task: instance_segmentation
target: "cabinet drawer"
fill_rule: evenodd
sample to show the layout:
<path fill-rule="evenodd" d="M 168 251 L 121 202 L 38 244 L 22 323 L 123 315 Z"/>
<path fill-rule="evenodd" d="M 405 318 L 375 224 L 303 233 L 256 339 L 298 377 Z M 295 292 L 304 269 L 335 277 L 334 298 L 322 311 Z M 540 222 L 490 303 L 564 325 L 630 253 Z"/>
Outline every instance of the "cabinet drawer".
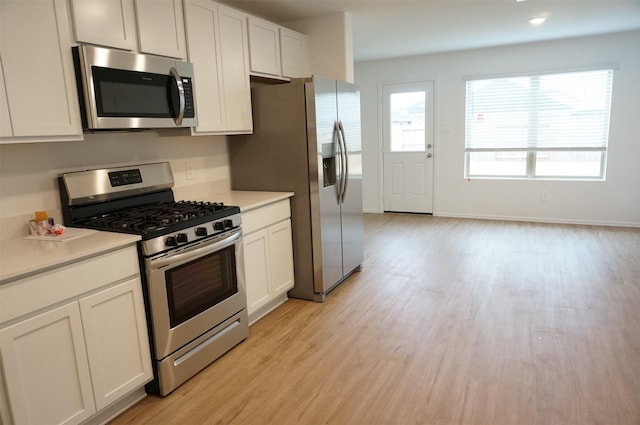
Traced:
<path fill-rule="evenodd" d="M 242 228 L 245 235 L 249 234 L 255 231 L 288 218 L 291 216 L 289 199 L 286 199 L 242 214 Z"/>
<path fill-rule="evenodd" d="M 66 300 L 75 298 L 101 287 L 135 275 L 139 275 L 138 255 L 135 246 L 131 246 L 57 268 L 0 286 L 0 323 L 5 322 Z"/>

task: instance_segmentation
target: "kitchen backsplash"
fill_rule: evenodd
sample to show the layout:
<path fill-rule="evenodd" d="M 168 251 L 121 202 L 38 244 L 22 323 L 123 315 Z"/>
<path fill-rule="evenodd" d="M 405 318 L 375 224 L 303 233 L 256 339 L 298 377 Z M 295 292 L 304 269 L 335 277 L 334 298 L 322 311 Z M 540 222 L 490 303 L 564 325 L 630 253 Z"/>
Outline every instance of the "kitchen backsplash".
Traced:
<path fill-rule="evenodd" d="M 199 136 L 177 135 L 171 132 L 137 132 L 126 133 L 85 134 L 85 141 L 69 142 L 0 145 L 0 240 L 20 237 L 27 234 L 26 221 L 38 210 L 48 211 L 56 220 L 60 220 L 60 205 L 57 182 L 58 175 L 64 172 L 113 166 L 163 161 L 170 161 L 177 189 L 193 185 L 210 184 L 212 193 L 228 191 L 230 187 L 229 161 L 226 136 Z"/>

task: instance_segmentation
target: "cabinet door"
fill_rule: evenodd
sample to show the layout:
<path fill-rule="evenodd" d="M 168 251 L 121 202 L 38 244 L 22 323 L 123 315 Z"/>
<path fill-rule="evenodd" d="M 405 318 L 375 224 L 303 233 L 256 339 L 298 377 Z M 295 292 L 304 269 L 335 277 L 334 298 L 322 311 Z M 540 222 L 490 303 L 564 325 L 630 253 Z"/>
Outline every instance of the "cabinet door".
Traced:
<path fill-rule="evenodd" d="M 80 304 L 96 405 L 99 411 L 122 396 L 150 381 L 152 376 L 150 353 L 140 279 L 136 278 L 80 300 Z"/>
<path fill-rule="evenodd" d="M 249 33 L 250 71 L 256 73 L 265 74 L 277 76 L 281 76 L 279 26 L 273 23 L 254 17 L 248 17 Z"/>
<path fill-rule="evenodd" d="M 185 4 L 185 13 L 188 54 L 189 61 L 193 63 L 194 69 L 194 79 L 196 110 L 198 121 L 198 127 L 194 129 L 194 134 L 205 134 L 213 132 L 223 132 L 225 128 L 225 116 L 223 106 L 223 95 L 221 59 L 219 37 L 218 6 L 209 0 L 188 0 Z"/>
<path fill-rule="evenodd" d="M 129 50 L 136 50 L 136 37 L 135 30 L 136 26 L 133 0 L 71 0 L 76 41 L 104 46 Z"/>
<path fill-rule="evenodd" d="M 272 295 L 277 295 L 287 291 L 293 287 L 294 283 L 293 255 L 292 246 L 292 233 L 290 219 L 269 227 L 269 246 L 270 258 L 271 280 Z"/>
<path fill-rule="evenodd" d="M 0 56 L 0 137 L 9 137 L 13 135 L 13 131 L 11 125 L 10 112 L 9 114 L 7 94 L 6 92 L 4 75 L 2 63 L 2 59 Z"/>
<path fill-rule="evenodd" d="M 245 278 L 248 308 L 248 314 L 250 315 L 263 305 L 270 300 L 270 284 L 269 279 L 271 275 L 269 253 L 269 234 L 267 229 L 243 236 L 243 244 L 245 271 Z"/>
<path fill-rule="evenodd" d="M 226 129 L 228 133 L 250 133 L 253 129 L 251 105 L 248 48 L 246 25 L 246 15 L 228 7 L 220 6 L 220 43 L 222 74 L 224 89 L 224 100 L 226 120 Z"/>
<path fill-rule="evenodd" d="M 4 1 L 0 2 L 0 54 L 3 70 L 7 104 L 14 136 L 18 138 L 22 136 L 36 137 L 43 136 L 42 141 L 82 139 L 82 132 L 71 51 L 71 37 L 66 0 L 12 1 Z M 3 112 L 3 121 L 7 118 Z"/>
<path fill-rule="evenodd" d="M 185 31 L 182 4 L 181 0 L 135 0 L 138 32 L 138 36 L 140 52 L 145 53 L 154 54 L 182 59 L 186 59 Z"/>
<path fill-rule="evenodd" d="M 281 63 L 282 75 L 291 78 L 298 78 L 310 76 L 308 61 L 308 56 L 307 39 L 306 35 L 296 32 L 286 28 L 280 28 Z"/>
<path fill-rule="evenodd" d="M 78 424 L 96 412 L 91 391 L 91 383 L 79 307 L 76 301 L 8 327 L 0 331 L 0 350 L 6 383 L 7 394 L 12 408 L 14 424 Z"/>

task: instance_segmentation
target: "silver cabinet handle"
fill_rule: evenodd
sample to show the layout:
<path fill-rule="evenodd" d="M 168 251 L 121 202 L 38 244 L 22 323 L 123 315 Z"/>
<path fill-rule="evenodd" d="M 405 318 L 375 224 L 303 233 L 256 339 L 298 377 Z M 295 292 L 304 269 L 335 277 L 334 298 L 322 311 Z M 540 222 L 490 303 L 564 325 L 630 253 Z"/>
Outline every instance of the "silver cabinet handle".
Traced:
<path fill-rule="evenodd" d="M 174 79 L 178 89 L 179 97 L 179 109 L 178 116 L 174 120 L 177 126 L 181 125 L 184 116 L 185 108 L 185 100 L 184 89 L 183 85 L 182 80 L 175 67 L 172 67 L 170 72 Z"/>

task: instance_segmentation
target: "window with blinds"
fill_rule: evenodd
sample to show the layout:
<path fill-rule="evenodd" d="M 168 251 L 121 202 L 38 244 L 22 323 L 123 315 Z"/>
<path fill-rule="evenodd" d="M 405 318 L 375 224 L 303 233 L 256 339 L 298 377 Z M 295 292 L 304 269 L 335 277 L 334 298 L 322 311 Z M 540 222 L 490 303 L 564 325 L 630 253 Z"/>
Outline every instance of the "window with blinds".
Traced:
<path fill-rule="evenodd" d="M 466 86 L 465 177 L 570 178 L 604 179 L 608 141 L 613 70 L 596 70 L 592 71 L 468 80 Z"/>

